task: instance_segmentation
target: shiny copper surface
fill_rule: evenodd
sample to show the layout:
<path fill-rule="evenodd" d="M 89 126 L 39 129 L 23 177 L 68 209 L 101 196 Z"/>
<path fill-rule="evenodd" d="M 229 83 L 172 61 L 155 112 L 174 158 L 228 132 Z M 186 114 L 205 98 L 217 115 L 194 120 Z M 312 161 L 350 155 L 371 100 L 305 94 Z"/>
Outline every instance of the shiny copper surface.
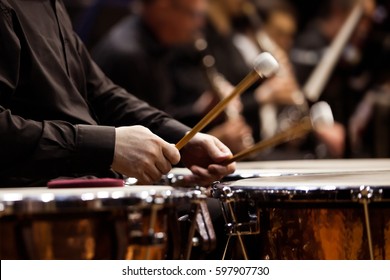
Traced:
<path fill-rule="evenodd" d="M 233 259 L 242 258 L 246 250 L 250 259 L 290 259 L 351 260 L 370 259 L 370 245 L 372 245 L 373 260 L 390 259 L 390 175 L 385 171 L 380 172 L 360 172 L 356 174 L 348 174 L 334 173 L 249 179 L 232 182 L 216 184 L 212 193 L 215 198 L 219 198 L 224 209 L 227 232 L 230 237 L 230 244 L 227 244 L 228 251 L 227 258 Z M 237 236 L 243 234 L 244 248 L 240 245 Z M 364 202 L 367 202 L 367 210 L 365 213 Z"/>
<path fill-rule="evenodd" d="M 0 259 L 110 259 L 163 259 L 168 258 L 177 259 L 181 257 L 182 252 L 179 227 L 177 223 L 176 209 L 180 207 L 189 207 L 195 202 L 193 193 L 179 191 L 167 186 L 135 186 L 137 187 L 114 188 L 60 189 L 36 188 L 4 189 L 0 190 Z M 196 196 L 196 201 L 202 199 Z"/>
<path fill-rule="evenodd" d="M 150 234 L 150 214 L 148 209 L 137 213 L 118 212 L 114 213 L 107 212 L 103 213 L 76 213 L 40 215 L 8 216 L 0 219 L 0 259 L 65 259 L 69 260 L 76 259 L 163 259 L 167 251 L 167 235 L 168 231 L 167 222 L 167 211 L 159 211 L 157 222 L 153 227 L 155 234 L 160 236 L 159 242 L 155 242 Z M 136 215 L 140 218 L 134 220 L 128 219 L 129 215 Z"/>

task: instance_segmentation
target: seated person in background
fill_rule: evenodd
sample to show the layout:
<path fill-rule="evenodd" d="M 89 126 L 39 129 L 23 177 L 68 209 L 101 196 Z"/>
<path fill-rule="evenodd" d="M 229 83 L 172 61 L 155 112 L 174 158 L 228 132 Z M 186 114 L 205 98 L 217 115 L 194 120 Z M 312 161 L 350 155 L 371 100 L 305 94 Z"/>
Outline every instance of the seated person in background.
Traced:
<path fill-rule="evenodd" d="M 352 151 L 357 155 L 361 157 L 365 157 L 386 158 L 390 157 L 390 100 L 390 68 L 381 68 L 381 74 L 377 76 L 378 80 L 378 84 L 370 89 L 356 108 L 349 121 L 349 132 Z M 387 54 L 384 56 L 380 56 L 382 59 L 383 65 L 387 65 L 390 61 L 390 48 L 387 46 Z"/>
<path fill-rule="evenodd" d="M 114 177 L 123 175 L 137 178 L 139 184 L 149 184 L 155 182 L 181 160 L 194 174 L 187 179 L 205 185 L 234 171 L 234 164 L 226 166 L 219 164 L 231 156 L 230 150 L 214 137 L 198 133 L 180 152 L 171 143 L 177 142 L 189 131 L 189 127 L 183 125 L 138 99 L 113 83 L 100 70 L 91 59 L 83 44 L 73 31 L 62 1 L 56 0 L 20 1 L 0 0 L 0 156 L 3 160 L 0 164 L 0 187 L 35 186 L 44 184 L 49 180 L 63 176 L 74 177 L 89 175 L 100 177 Z"/>
<path fill-rule="evenodd" d="M 332 109 L 336 122 L 340 123 L 340 128 L 348 132 L 348 124 L 350 116 L 363 96 L 370 86 L 372 79 L 370 67 L 371 55 L 366 49 L 368 38 L 372 25 L 373 15 L 376 7 L 375 0 L 363 0 L 364 13 L 361 19 L 355 27 L 354 32 L 348 43 L 347 43 L 337 64 L 333 70 L 329 80 L 319 99 L 328 102 Z M 291 58 L 299 83 L 303 86 L 307 81 L 310 75 L 325 53 L 325 51 L 336 37 L 340 29 L 342 28 L 352 9 L 359 2 L 356 0 L 333 0 L 331 1 L 324 1 L 319 9 L 320 13 L 307 27 L 308 28 L 298 35 L 291 53 Z M 345 148 L 342 155 L 344 157 L 351 157 L 351 149 L 348 138 L 351 136 L 346 132 Z"/>
<path fill-rule="evenodd" d="M 209 7 L 207 11 L 207 22 L 203 34 L 205 46 L 200 55 L 196 50 L 183 53 L 179 57 L 171 67 L 176 80 L 175 85 L 181 89 L 190 88 L 199 92 L 202 90 L 196 88 L 196 81 L 199 79 L 191 79 L 193 73 L 204 71 L 204 68 L 210 68 L 210 64 L 212 64 L 213 71 L 205 71 L 209 73 L 215 72 L 222 79 L 215 79 L 208 74 L 208 82 L 212 88 L 219 87 L 213 81 L 217 80 L 219 81 L 223 80 L 228 83 L 235 85 L 239 83 L 252 69 L 252 65 L 248 65 L 234 43 L 233 39 L 235 31 L 231 21 L 233 17 L 242 13 L 241 7 L 246 0 L 237 1 L 235 0 L 223 1 L 213 0 L 209 2 Z M 254 94 L 253 94 L 258 85 L 256 84 L 242 95 L 240 100 L 243 109 L 240 113 L 245 119 L 247 123 L 251 127 L 254 140 L 260 140 L 260 127 L 258 110 L 259 105 Z M 213 64 L 208 59 L 208 65 L 202 64 L 205 58 L 212 58 Z M 191 73 L 190 75 L 182 74 L 179 73 Z"/>
<path fill-rule="evenodd" d="M 189 76 L 193 73 L 184 70 L 178 74 L 181 76 L 186 75 L 196 84 L 196 89 L 187 86 L 181 87 L 173 70 L 180 62 L 176 57 L 178 49 L 193 44 L 204 25 L 208 4 L 208 0 L 142 0 L 140 14 L 131 15 L 115 26 L 109 33 L 94 49 L 93 56 L 100 67 L 114 82 L 125 88 L 130 92 L 153 106 L 170 114 L 175 118 L 190 126 L 194 126 L 216 103 L 216 97 L 202 74 L 198 71 L 195 76 Z M 227 145 L 232 151 L 237 152 L 247 147 L 243 140 L 246 135 L 251 134 L 251 130 L 243 118 L 228 121 L 220 120 L 208 127 L 208 133 L 214 135 Z M 233 87 L 227 87 L 228 92 Z"/>
<path fill-rule="evenodd" d="M 234 36 L 234 42 L 248 65 L 252 64 L 255 57 L 262 51 L 267 51 L 274 55 L 279 62 L 280 68 L 276 76 L 264 82 L 264 84 L 255 91 L 255 96 L 259 104 L 262 104 L 260 111 L 262 122 L 262 137 L 268 138 L 275 134 L 278 130 L 284 129 L 284 125 L 281 122 L 280 112 L 290 105 L 299 105 L 304 101 L 294 74 L 293 69 L 288 57 L 289 49 L 293 41 L 296 29 L 296 21 L 293 8 L 287 2 L 280 0 L 274 0 L 250 1 L 248 0 L 244 2 L 242 15 L 232 18 L 233 23 L 237 31 Z"/>
<path fill-rule="evenodd" d="M 270 0 L 266 1 L 260 0 L 256 0 L 259 4 L 268 2 L 268 5 L 262 9 L 264 9 L 264 18 L 263 31 L 282 49 L 287 53 L 289 53 L 293 44 L 294 40 L 297 30 L 297 20 L 295 10 L 286 1 L 278 0 L 280 1 Z"/>
<path fill-rule="evenodd" d="M 209 11 L 209 24 L 206 31 L 206 37 L 209 43 L 210 52 L 215 56 L 216 66 L 229 81 L 238 81 L 245 76 L 255 57 L 263 50 L 270 52 L 275 56 L 281 66 L 279 72 L 273 77 L 264 81 L 260 86 L 254 87 L 250 93 L 254 115 L 260 116 L 260 130 L 261 138 L 271 138 L 276 132 L 286 129 L 278 116 L 279 108 L 286 106 L 294 106 L 303 102 L 303 97 L 299 90 L 298 84 L 287 54 L 281 47 L 269 39 L 269 35 L 265 34 L 255 7 L 247 0 L 238 1 L 234 0 L 212 0 Z M 298 159 L 317 156 L 312 146 L 305 145 L 301 148 L 297 148 L 295 143 L 290 147 L 280 147 L 262 155 L 259 159 Z M 327 144 L 333 144 L 333 138 Z M 248 5 L 252 6 L 248 13 Z M 322 133 L 319 137 L 321 138 L 326 133 Z M 244 101 L 244 108 L 247 107 Z"/>

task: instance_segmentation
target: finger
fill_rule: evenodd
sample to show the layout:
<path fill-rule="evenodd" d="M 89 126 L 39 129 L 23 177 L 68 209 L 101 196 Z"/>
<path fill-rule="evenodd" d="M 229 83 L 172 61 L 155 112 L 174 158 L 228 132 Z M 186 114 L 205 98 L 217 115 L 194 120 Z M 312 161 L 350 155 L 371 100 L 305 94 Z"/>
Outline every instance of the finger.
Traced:
<path fill-rule="evenodd" d="M 221 165 L 213 164 L 208 166 L 208 172 L 214 176 L 221 177 L 223 177 L 234 172 L 236 168 L 236 164 L 235 163 L 231 163 L 227 165 Z"/>
<path fill-rule="evenodd" d="M 207 185 L 212 184 L 212 183 L 221 179 L 227 175 L 233 173 L 235 170 L 235 163 L 232 163 L 226 166 L 218 165 L 213 164 L 209 166 L 208 169 L 206 169 L 196 166 L 191 167 L 192 175 L 185 178 L 185 182 L 189 184 L 194 184 L 194 183 L 203 185 Z"/>
<path fill-rule="evenodd" d="M 170 144 L 164 141 L 163 145 L 162 146 L 162 152 L 165 158 L 173 165 L 179 163 L 180 159 L 180 153 L 176 147 L 172 144 Z"/>
<path fill-rule="evenodd" d="M 183 176 L 183 185 L 191 187 L 195 185 L 197 185 L 201 184 L 201 178 L 199 176 L 192 174 L 191 175 L 187 175 Z"/>
<path fill-rule="evenodd" d="M 162 175 L 162 173 L 158 170 L 156 166 L 150 166 L 148 169 L 144 170 L 139 179 L 138 180 L 138 184 L 152 184 L 156 182 L 161 179 Z"/>
<path fill-rule="evenodd" d="M 137 177 L 137 185 L 147 185 L 152 184 L 153 180 L 150 178 L 149 177 L 146 173 L 143 173 L 138 176 Z"/>
<path fill-rule="evenodd" d="M 195 178 L 199 184 L 210 184 L 215 181 L 219 179 L 221 179 L 216 175 L 214 175 L 210 174 L 208 170 L 197 166 L 194 166 L 190 169 L 194 176 L 194 180 Z"/>
<path fill-rule="evenodd" d="M 160 173 L 165 174 L 169 172 L 172 168 L 172 166 L 169 160 L 168 161 L 162 153 L 161 158 L 161 160 L 158 160 L 155 165 L 156 167 L 160 172 Z"/>
<path fill-rule="evenodd" d="M 215 138 L 208 144 L 208 152 L 210 157 L 217 163 L 221 162 L 228 159 L 233 156 L 230 150 L 230 149 L 219 140 Z"/>

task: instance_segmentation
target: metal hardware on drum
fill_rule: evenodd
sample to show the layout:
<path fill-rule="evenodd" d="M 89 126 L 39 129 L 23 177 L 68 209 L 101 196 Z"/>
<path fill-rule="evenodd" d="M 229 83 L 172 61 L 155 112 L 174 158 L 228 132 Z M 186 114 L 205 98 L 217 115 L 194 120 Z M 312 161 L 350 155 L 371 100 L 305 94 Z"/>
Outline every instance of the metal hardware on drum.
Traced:
<path fill-rule="evenodd" d="M 218 188 L 213 188 L 212 192 L 214 197 L 223 197 L 225 202 L 221 204 L 222 212 L 226 224 L 226 228 L 228 232 L 228 239 L 224 251 L 222 258 L 224 260 L 226 257 L 227 251 L 233 236 L 236 236 L 239 242 L 241 251 L 245 260 L 249 260 L 247 250 L 242 239 L 242 235 L 250 235 L 259 233 L 259 227 L 258 229 L 259 222 L 256 214 L 250 215 L 249 216 L 251 220 L 248 222 L 243 223 L 238 221 L 235 212 L 233 208 L 233 203 L 234 199 L 232 190 L 228 187 L 224 187 L 220 190 L 216 189 Z"/>
<path fill-rule="evenodd" d="M 368 205 L 371 200 L 373 197 L 374 190 L 373 190 L 368 186 L 361 186 L 358 194 L 357 197 L 360 203 L 362 203 L 364 208 L 364 212 L 366 229 L 368 242 L 370 257 L 371 260 L 374 260 L 373 246 L 371 230 L 369 212 Z M 376 191 L 379 193 L 382 194 L 383 190 L 381 189 Z"/>
<path fill-rule="evenodd" d="M 191 259 L 193 248 L 198 247 L 202 251 L 206 252 L 211 251 L 215 248 L 216 244 L 216 237 L 213 225 L 212 224 L 210 216 L 205 200 L 206 196 L 205 196 L 203 191 L 197 190 L 193 190 L 193 194 L 194 198 L 193 202 L 191 206 L 191 210 L 184 217 L 180 217 L 179 220 L 184 221 L 190 221 L 190 226 L 187 232 L 187 237 L 183 253 L 183 259 Z"/>
<path fill-rule="evenodd" d="M 177 168 L 180 174 L 176 173 L 170 173 L 166 175 L 163 175 L 158 184 L 159 185 L 170 186 L 182 191 L 187 192 L 191 199 L 191 206 L 189 210 L 189 214 L 186 214 L 177 218 L 178 224 L 184 224 L 189 223 L 190 225 L 188 230 L 182 235 L 186 235 L 186 241 L 182 243 L 184 244 L 183 252 L 176 252 L 176 256 L 181 254 L 181 258 L 190 259 L 194 247 L 199 247 L 203 252 L 212 251 L 216 245 L 216 237 L 209 213 L 204 199 L 208 196 L 205 193 L 206 189 L 196 185 L 190 186 L 184 182 L 184 177 L 190 173 L 189 169 Z M 158 237 L 154 236 L 153 240 L 153 244 L 161 243 L 165 236 L 159 235 Z M 134 185 L 134 181 L 133 178 L 129 178 L 125 181 L 128 186 Z"/>

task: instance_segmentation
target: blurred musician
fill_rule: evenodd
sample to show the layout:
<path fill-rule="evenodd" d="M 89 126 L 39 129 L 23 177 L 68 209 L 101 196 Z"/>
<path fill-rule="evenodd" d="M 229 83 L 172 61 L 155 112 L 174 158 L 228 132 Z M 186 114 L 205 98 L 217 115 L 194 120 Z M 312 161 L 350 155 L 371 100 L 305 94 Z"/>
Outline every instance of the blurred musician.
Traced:
<path fill-rule="evenodd" d="M 216 66 L 225 76 L 232 81 L 243 75 L 245 67 L 250 67 L 251 61 L 262 49 L 271 52 L 277 59 L 281 66 L 279 73 L 271 79 L 267 80 L 244 97 L 244 106 L 251 114 L 252 119 L 258 118 L 258 111 L 260 106 L 261 138 L 269 138 L 279 130 L 285 130 L 284 118 L 278 118 L 278 112 L 287 105 L 299 106 L 303 101 L 303 97 L 296 80 L 295 75 L 286 50 L 273 41 L 270 35 L 265 32 L 264 27 L 256 9 L 247 9 L 248 5 L 254 7 L 249 1 L 227 1 L 215 0 L 211 2 L 209 14 L 210 22 L 206 31 L 209 47 L 216 59 Z M 280 159 L 313 157 L 317 156 L 324 157 L 323 153 L 316 153 L 314 145 L 304 145 L 298 149 L 299 142 L 276 150 L 269 154 L 264 154 L 264 159 Z M 343 130 L 337 125 L 333 128 L 322 131 L 316 135 L 315 144 L 319 140 L 324 143 L 327 151 L 326 156 L 339 157 L 342 153 Z M 282 11 L 290 16 L 290 8 L 286 3 L 279 1 L 269 1 L 268 11 Z M 268 20 L 268 29 L 271 34 L 272 21 L 270 16 Z M 289 32 L 293 32 L 294 27 L 289 26 L 279 28 L 289 28 Z M 298 120 L 291 119 L 288 123 Z M 277 36 L 275 30 L 272 35 Z M 258 4 L 264 2 L 259 0 Z M 290 41 L 292 34 L 285 36 L 290 36 Z M 246 99 L 250 101 L 245 103 Z M 246 104 L 250 103 L 251 107 Z M 284 44 L 286 48 L 288 44 Z"/>
<path fill-rule="evenodd" d="M 284 129 L 286 125 L 278 119 L 279 112 L 287 105 L 302 104 L 304 98 L 300 93 L 293 69 L 288 56 L 289 49 L 294 37 L 296 26 L 293 8 L 283 1 L 246 1 L 243 6 L 243 14 L 238 18 L 232 18 L 238 32 L 234 36 L 234 42 L 249 65 L 255 56 L 262 51 L 267 51 L 273 54 L 277 59 L 280 65 L 280 69 L 277 75 L 272 79 L 268 80 L 260 87 L 255 92 L 256 100 L 262 105 L 260 112 L 262 123 L 262 137 L 267 138 L 273 136 L 279 129 Z"/>
<path fill-rule="evenodd" d="M 217 96 L 204 73 L 201 63 L 203 57 L 192 47 L 204 25 L 208 6 L 208 0 L 143 0 L 140 13 L 126 18 L 112 29 L 110 33 L 96 47 L 93 54 L 97 62 L 112 80 L 140 98 L 159 109 L 169 112 L 172 116 L 190 126 L 194 126 L 217 102 Z M 207 128 L 207 132 L 217 137 L 223 142 L 234 152 L 238 152 L 247 147 L 244 136 L 251 134 L 251 130 L 242 117 L 228 120 L 219 119 Z M 220 90 L 228 94 L 232 86 L 226 83 Z"/>
<path fill-rule="evenodd" d="M 248 0 L 230 0 L 226 1 L 218 0 L 211 0 L 210 7 L 208 16 L 209 20 L 205 32 L 205 36 L 208 43 L 210 53 L 214 56 L 216 68 L 225 76 L 227 80 L 233 84 L 238 83 L 246 74 L 251 67 L 254 59 L 259 52 L 254 52 L 251 57 L 246 56 L 247 50 L 242 53 L 235 43 L 236 33 L 234 23 L 234 19 L 242 17 L 243 13 L 243 8 Z M 261 104 L 272 102 L 291 102 L 291 91 L 286 89 L 291 85 L 285 83 L 281 83 L 276 76 L 267 80 L 259 86 L 258 84 L 254 86 L 242 96 L 242 100 L 244 108 L 244 114 L 252 128 L 254 137 L 258 139 L 266 136 L 262 131 L 267 130 L 272 126 L 270 122 L 265 119 L 261 123 L 258 112 Z M 280 58 L 273 53 L 279 62 L 280 64 Z"/>
<path fill-rule="evenodd" d="M 383 1 L 378 1 L 378 7 L 374 19 L 374 25 L 370 33 L 369 40 L 370 45 L 367 51 L 373 54 L 371 58 L 370 73 L 373 78 L 373 83 L 356 108 L 349 120 L 348 127 L 349 131 L 352 155 L 356 157 L 378 157 L 376 158 L 390 157 L 390 147 L 388 144 L 390 140 L 390 128 L 389 124 L 390 120 L 390 69 L 388 66 L 390 63 L 390 35 L 388 31 L 390 26 L 390 2 L 381 0 Z"/>
<path fill-rule="evenodd" d="M 341 57 L 320 99 L 327 101 L 331 105 L 336 121 L 342 124 L 343 127 L 347 127 L 349 118 L 364 94 L 370 85 L 372 78 L 369 67 L 369 53 L 365 51 L 365 46 L 367 42 L 367 38 L 371 29 L 373 15 L 376 7 L 374 0 L 364 0 L 364 13 L 361 19 L 356 26 L 352 37 L 345 47 Z M 336 36 L 343 25 L 353 7 L 355 6 L 358 0 L 347 0 L 339 1 L 334 0 L 332 1 L 323 1 L 323 5 L 320 9 L 320 15 L 314 21 L 310 23 L 305 31 L 299 35 L 291 52 L 291 58 L 299 81 L 301 85 L 305 84 L 309 76 L 322 57 L 326 49 Z M 346 140 L 346 147 L 344 156 L 350 157 L 352 152 Z"/>
<path fill-rule="evenodd" d="M 137 178 L 140 184 L 153 183 L 180 161 L 192 170 L 193 175 L 190 179 L 205 185 L 233 171 L 234 165 L 224 166 L 217 164 L 231 156 L 230 151 L 219 141 L 210 135 L 198 134 L 179 152 L 172 144 L 180 139 L 188 132 L 189 128 L 174 120 L 112 83 L 93 62 L 80 39 L 74 34 L 62 1 L 56 0 L 22 1 L 0 0 L 0 7 L 0 156 L 3 160 L 0 164 L 0 187 L 39 185 L 45 184 L 48 180 L 62 176 L 75 177 L 90 175 L 101 177 L 124 175 Z"/>
<path fill-rule="evenodd" d="M 258 0 L 259 5 L 263 2 L 268 2 L 268 6 L 264 7 L 264 22 L 263 29 L 274 42 L 282 49 L 287 53 L 289 53 L 293 44 L 294 39 L 298 28 L 297 23 L 296 13 L 292 6 L 289 5 L 288 2 L 282 1 L 262 1 Z"/>

